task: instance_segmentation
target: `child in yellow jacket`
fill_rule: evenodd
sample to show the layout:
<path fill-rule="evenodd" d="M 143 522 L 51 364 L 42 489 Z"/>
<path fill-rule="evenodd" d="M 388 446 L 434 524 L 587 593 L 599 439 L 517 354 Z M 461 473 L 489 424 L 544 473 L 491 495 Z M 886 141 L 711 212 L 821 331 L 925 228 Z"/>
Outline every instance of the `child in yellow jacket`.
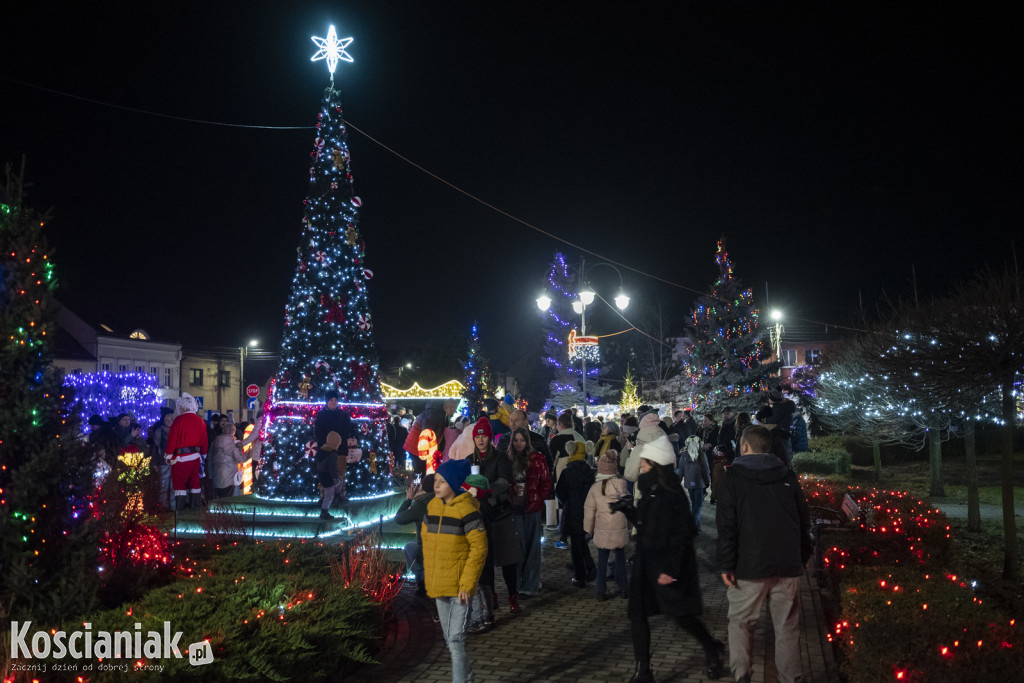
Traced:
<path fill-rule="evenodd" d="M 487 552 L 487 538 L 478 500 L 462 487 L 470 472 L 469 460 L 450 460 L 441 464 L 435 472 L 434 487 L 435 498 L 429 502 L 421 533 L 423 548 L 425 586 L 428 596 L 435 599 L 442 629 L 452 658 L 452 683 L 471 680 L 472 672 L 465 646 L 465 634 L 471 597 L 475 594 Z"/>

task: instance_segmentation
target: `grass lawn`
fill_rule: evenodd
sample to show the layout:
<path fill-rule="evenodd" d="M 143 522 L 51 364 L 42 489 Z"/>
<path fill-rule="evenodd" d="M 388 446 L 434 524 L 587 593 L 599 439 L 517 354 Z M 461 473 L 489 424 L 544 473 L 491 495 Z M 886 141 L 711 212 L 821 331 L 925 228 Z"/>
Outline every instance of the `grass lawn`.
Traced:
<path fill-rule="evenodd" d="M 920 497 L 927 497 L 929 489 L 929 465 L 926 459 L 882 466 L 881 486 L 906 490 Z M 978 455 L 979 496 L 981 504 L 1002 506 L 1000 475 L 1001 458 L 998 454 Z M 932 499 L 936 503 L 967 503 L 967 488 L 965 484 L 967 473 L 964 457 L 960 456 L 943 457 L 943 474 L 945 497 Z M 1018 511 L 1024 509 L 1024 452 L 1016 452 L 1014 456 L 1014 497 Z M 858 466 L 854 465 L 851 474 L 851 483 L 862 485 L 873 484 L 873 468 L 869 466 Z"/>

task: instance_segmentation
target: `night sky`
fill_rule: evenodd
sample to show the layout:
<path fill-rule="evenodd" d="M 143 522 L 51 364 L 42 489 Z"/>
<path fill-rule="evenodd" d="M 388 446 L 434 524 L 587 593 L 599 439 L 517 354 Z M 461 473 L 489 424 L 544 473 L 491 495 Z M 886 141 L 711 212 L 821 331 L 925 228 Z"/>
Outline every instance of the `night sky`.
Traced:
<path fill-rule="evenodd" d="M 671 333 L 679 331 L 695 296 L 715 279 L 714 242 L 725 234 L 737 273 L 754 291 L 757 302 L 784 309 L 789 320 L 853 324 L 860 298 L 872 309 L 881 297 L 910 295 L 913 265 L 920 295 L 941 294 L 951 281 L 1008 261 L 1022 220 L 1021 61 L 1010 15 L 954 12 L 921 3 L 803 3 L 782 12 L 751 4 L 384 2 L 340 3 L 144 3 L 104 10 L 104 3 L 7 2 L 0 50 L 0 161 L 17 161 L 26 153 L 31 206 L 54 211 L 48 232 L 62 286 L 58 297 L 89 320 L 126 332 L 142 326 L 156 338 L 236 347 L 253 337 L 276 348 L 295 262 L 316 116 L 328 75 L 310 39 L 334 23 L 356 62 L 340 65 L 336 78 L 348 120 L 391 148 L 477 197 L 570 242 L 681 287 L 620 269 L 633 301 L 661 301 Z M 479 320 L 483 347 L 500 369 L 542 335 L 535 302 L 554 251 L 581 254 L 453 191 L 352 130 L 349 140 L 369 267 L 376 271 L 369 293 L 384 367 L 403 362 L 404 347 L 459 332 Z M 21 82 L 106 103 L 184 118 L 269 126 L 307 126 L 300 130 L 245 129 L 192 123 L 127 111 L 47 92 Z M 619 287 L 611 269 L 597 269 L 592 284 L 610 299 Z M 620 330 L 622 323 L 598 313 L 592 326 Z"/>

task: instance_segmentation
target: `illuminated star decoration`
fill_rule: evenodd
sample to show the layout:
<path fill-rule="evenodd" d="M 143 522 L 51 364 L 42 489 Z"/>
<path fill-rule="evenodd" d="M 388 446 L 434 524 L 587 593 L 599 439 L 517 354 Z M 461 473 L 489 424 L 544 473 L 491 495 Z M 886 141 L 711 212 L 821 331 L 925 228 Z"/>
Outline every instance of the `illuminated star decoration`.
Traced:
<path fill-rule="evenodd" d="M 326 39 L 314 36 L 310 38 L 318 46 L 319 50 L 312 58 L 311 61 L 317 61 L 322 59 L 326 59 L 332 82 L 335 70 L 339 59 L 348 62 L 353 62 L 352 56 L 345 52 L 345 48 L 354 40 L 350 37 L 339 40 L 335 30 L 335 26 L 331 25 Z"/>

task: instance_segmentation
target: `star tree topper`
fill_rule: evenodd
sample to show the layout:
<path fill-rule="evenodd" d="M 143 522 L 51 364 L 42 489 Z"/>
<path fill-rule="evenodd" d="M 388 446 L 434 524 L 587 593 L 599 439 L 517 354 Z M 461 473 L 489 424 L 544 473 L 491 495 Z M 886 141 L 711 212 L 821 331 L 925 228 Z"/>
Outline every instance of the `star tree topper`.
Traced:
<path fill-rule="evenodd" d="M 327 38 L 311 37 L 312 41 L 318 46 L 319 51 L 312 57 L 311 61 L 326 59 L 332 82 L 334 73 L 339 60 L 353 63 L 353 58 L 344 49 L 353 41 L 352 37 L 338 39 L 334 26 L 330 25 Z"/>

